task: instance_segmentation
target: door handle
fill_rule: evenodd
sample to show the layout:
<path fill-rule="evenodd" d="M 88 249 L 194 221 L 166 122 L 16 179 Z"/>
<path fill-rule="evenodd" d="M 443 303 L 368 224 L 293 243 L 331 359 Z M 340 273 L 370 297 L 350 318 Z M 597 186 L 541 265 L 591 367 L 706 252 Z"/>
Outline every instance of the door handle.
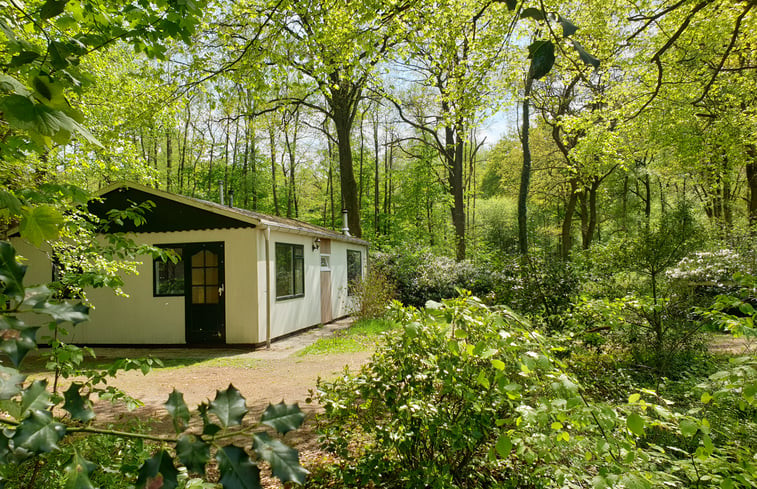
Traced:
<path fill-rule="evenodd" d="M 225 291 L 225 289 L 224 284 L 221 284 L 218 289 L 218 293 L 219 297 L 223 295 Z"/>

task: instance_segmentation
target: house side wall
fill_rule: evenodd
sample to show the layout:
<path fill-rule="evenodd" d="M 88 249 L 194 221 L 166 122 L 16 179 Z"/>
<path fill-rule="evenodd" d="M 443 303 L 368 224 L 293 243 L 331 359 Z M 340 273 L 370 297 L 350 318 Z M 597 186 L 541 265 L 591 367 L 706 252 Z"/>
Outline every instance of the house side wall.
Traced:
<path fill-rule="evenodd" d="M 138 258 L 138 274 L 124 276 L 123 290 L 129 297 L 118 296 L 110 289 L 87 290 L 87 295 L 94 307 L 91 311 L 89 321 L 71 329 L 73 334 L 66 341 L 90 344 L 185 344 L 185 300 L 183 296 L 153 297 L 153 259 L 146 255 Z M 208 242 L 223 242 L 225 259 L 225 308 L 226 342 L 230 344 L 250 344 L 258 342 L 257 305 L 258 287 L 254 279 L 257 275 L 255 229 L 219 229 L 210 230 L 139 234 L 132 237 L 139 244 L 165 245 L 172 244 Z M 27 283 L 49 282 L 51 278 L 51 265 L 47 256 L 18 240 L 19 252 L 30 259 Z"/>
<path fill-rule="evenodd" d="M 365 277 L 367 269 L 367 247 L 355 244 L 337 241 L 332 241 L 331 246 L 331 261 L 332 279 L 331 300 L 333 315 L 334 319 L 351 314 L 355 308 L 356 304 L 356 299 L 348 295 L 347 262 L 347 250 L 360 251 L 363 271 L 361 276 Z"/>
<path fill-rule="evenodd" d="M 270 256 L 271 264 L 270 268 L 271 308 L 271 340 L 279 337 L 320 323 L 320 254 L 318 250 L 313 250 L 314 237 L 310 236 L 282 232 L 272 229 L 270 233 Z M 304 257 L 304 296 L 288 299 L 276 299 L 276 242 L 303 245 Z M 258 274 L 260 286 L 258 299 L 261 306 L 258 311 L 259 337 L 261 342 L 266 342 L 266 322 L 267 318 L 265 305 L 267 301 L 265 251 L 265 230 L 261 230 L 258 234 Z"/>

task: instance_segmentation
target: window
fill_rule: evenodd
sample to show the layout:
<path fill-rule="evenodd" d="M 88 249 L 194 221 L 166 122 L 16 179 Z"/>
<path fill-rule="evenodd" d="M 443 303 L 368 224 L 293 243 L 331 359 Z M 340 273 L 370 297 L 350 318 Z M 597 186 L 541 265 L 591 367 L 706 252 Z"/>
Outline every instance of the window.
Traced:
<path fill-rule="evenodd" d="M 283 243 L 276 243 L 275 248 L 276 276 L 276 299 L 286 299 L 304 296 L 304 246 L 300 245 Z"/>
<path fill-rule="evenodd" d="M 179 247 L 165 248 L 165 250 L 173 253 L 177 261 L 175 262 L 169 258 L 163 259 L 157 257 L 154 261 L 154 296 L 183 296 L 185 292 L 184 283 L 184 275 L 183 248 Z"/>
<path fill-rule="evenodd" d="M 322 254 L 320 257 L 320 262 L 321 270 L 324 271 L 329 271 L 330 269 L 330 255 L 326 254 Z"/>
<path fill-rule="evenodd" d="M 362 278 L 362 257 L 360 251 L 352 250 L 347 250 L 347 268 L 348 290 L 348 295 L 350 296 L 355 295 L 357 287 Z"/>

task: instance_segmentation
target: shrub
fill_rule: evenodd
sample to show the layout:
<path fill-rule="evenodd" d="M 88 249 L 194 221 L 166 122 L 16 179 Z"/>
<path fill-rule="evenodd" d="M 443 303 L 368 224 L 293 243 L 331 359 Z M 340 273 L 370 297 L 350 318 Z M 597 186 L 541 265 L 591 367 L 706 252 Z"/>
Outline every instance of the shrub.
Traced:
<path fill-rule="evenodd" d="M 388 305 L 395 297 L 396 293 L 394 284 L 389 279 L 382 271 L 376 269 L 371 266 L 367 275 L 363 280 L 359 281 L 353 285 L 354 296 L 355 300 L 355 307 L 350 313 L 358 319 L 376 319 L 381 318 L 385 315 Z"/>

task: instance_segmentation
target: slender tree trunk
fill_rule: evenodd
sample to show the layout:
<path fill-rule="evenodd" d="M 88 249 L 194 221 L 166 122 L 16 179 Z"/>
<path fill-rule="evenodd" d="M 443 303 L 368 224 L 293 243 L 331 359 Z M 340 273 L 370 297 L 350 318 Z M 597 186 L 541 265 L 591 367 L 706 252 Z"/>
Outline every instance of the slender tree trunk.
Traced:
<path fill-rule="evenodd" d="M 178 173 L 178 178 L 179 192 L 182 192 L 184 187 L 184 177 L 185 169 L 188 138 L 191 116 L 191 111 L 190 107 L 187 107 L 187 116 L 185 122 L 183 138 L 182 149 Z"/>
<path fill-rule="evenodd" d="M 380 175 L 379 154 L 378 113 L 373 122 L 374 152 L 374 208 L 374 234 L 378 236 L 379 234 L 379 184 L 380 186 L 379 177 Z"/>
<path fill-rule="evenodd" d="M 566 205 L 564 218 L 563 218 L 561 235 L 562 239 L 561 256 L 563 260 L 567 260 L 569 258 L 572 247 L 572 224 L 578 198 L 577 187 L 577 181 L 574 179 L 570 179 L 570 194 Z"/>
<path fill-rule="evenodd" d="M 364 139 L 363 122 L 363 118 L 361 118 L 360 123 L 360 141 L 359 164 L 359 172 L 358 177 L 359 181 L 358 200 L 358 208 L 361 209 L 362 207 L 363 192 L 364 186 L 364 167 L 363 163 L 364 157 Z"/>
<path fill-rule="evenodd" d="M 518 227 L 519 249 L 520 253 L 524 255 L 528 253 L 527 216 L 527 202 L 531 172 L 531 156 L 529 140 L 529 111 L 530 95 L 533 82 L 533 78 L 529 69 L 529 73 L 526 79 L 522 109 L 523 126 L 521 138 L 522 142 L 523 162 L 518 200 Z"/>
<path fill-rule="evenodd" d="M 751 233 L 753 234 L 757 234 L 757 149 L 751 144 L 751 150 L 749 154 L 752 160 L 746 164 L 746 171 L 747 183 L 749 190 L 749 194 L 747 202 L 747 209 Z"/>
<path fill-rule="evenodd" d="M 271 161 L 272 189 L 272 195 L 274 208 L 274 212 L 276 216 L 280 215 L 276 186 L 276 160 L 277 156 L 276 153 L 275 128 L 273 122 L 269 126 L 270 153 Z"/>
<path fill-rule="evenodd" d="M 172 145 L 172 140 L 171 136 L 170 129 L 167 128 L 165 132 L 166 140 L 166 190 L 170 192 L 172 185 L 171 177 L 173 152 Z"/>

